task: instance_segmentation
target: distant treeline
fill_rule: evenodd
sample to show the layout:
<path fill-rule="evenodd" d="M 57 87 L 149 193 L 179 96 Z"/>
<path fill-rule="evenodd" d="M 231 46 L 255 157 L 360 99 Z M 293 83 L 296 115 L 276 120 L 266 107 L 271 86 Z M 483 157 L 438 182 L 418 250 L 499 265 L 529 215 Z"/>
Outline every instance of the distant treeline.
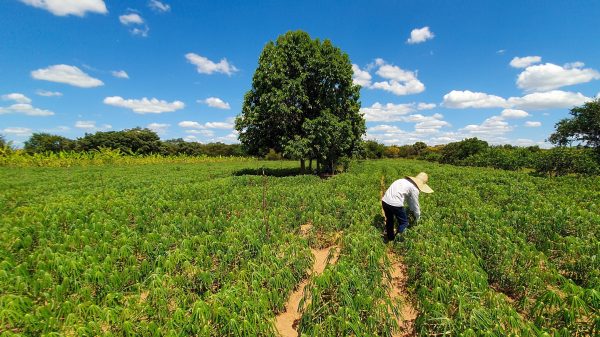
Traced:
<path fill-rule="evenodd" d="M 563 175 L 573 173 L 577 174 L 594 175 L 600 174 L 600 153 L 597 149 L 582 147 L 566 147 L 562 146 L 549 149 L 542 149 L 538 146 L 521 147 L 509 145 L 490 145 L 485 141 L 474 138 L 464 140 L 443 145 L 429 146 L 421 141 L 411 145 L 395 146 L 397 145 L 386 146 L 375 141 L 365 141 L 364 146 L 364 156 L 369 159 L 384 158 L 410 158 L 462 166 L 489 167 L 508 170 L 532 169 L 541 174 L 556 175 Z"/>
<path fill-rule="evenodd" d="M 471 138 L 443 145 L 429 146 L 423 142 L 417 142 L 412 145 L 385 145 L 371 140 L 363 142 L 362 146 L 354 155 L 354 159 L 403 158 L 424 160 L 453 165 L 487 167 L 509 170 L 531 169 L 540 174 L 556 175 L 575 174 L 595 175 L 600 174 L 600 153 L 598 149 L 579 147 L 557 147 L 550 149 L 542 149 L 537 146 L 520 147 L 509 145 L 490 145 L 485 141 L 475 138 Z M 62 136 L 45 133 L 35 133 L 25 142 L 23 151 L 29 154 L 100 151 L 107 149 L 116 150 L 121 154 L 142 155 L 184 156 L 237 157 L 248 156 L 241 144 L 207 143 L 187 142 L 180 138 L 162 141 L 154 131 L 142 128 L 135 128 L 117 131 L 89 133 L 82 137 L 74 140 Z M 264 158 L 270 160 L 286 159 L 283 155 L 272 150 Z M 0 136 L 0 155 L 7 152 L 8 144 Z"/>
<path fill-rule="evenodd" d="M 199 156 L 245 156 L 240 144 L 225 144 L 220 142 L 203 144 L 196 142 L 187 142 L 180 138 L 162 141 L 156 132 L 149 129 L 139 128 L 133 128 L 120 131 L 115 131 L 87 133 L 82 137 L 74 140 L 62 136 L 45 133 L 34 133 L 24 144 L 24 151 L 31 154 L 36 153 L 45 153 L 50 152 L 54 153 L 74 151 L 79 152 L 97 151 L 103 148 L 118 150 L 126 154 L 146 155 L 157 154 L 168 156 L 178 155 Z"/>

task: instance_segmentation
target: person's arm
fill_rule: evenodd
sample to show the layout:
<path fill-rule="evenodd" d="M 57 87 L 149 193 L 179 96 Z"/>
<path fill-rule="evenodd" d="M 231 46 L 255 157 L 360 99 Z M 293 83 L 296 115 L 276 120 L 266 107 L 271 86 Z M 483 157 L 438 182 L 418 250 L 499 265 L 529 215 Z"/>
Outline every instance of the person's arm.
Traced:
<path fill-rule="evenodd" d="M 419 194 L 418 190 L 413 190 L 410 194 L 409 192 L 408 201 L 408 205 L 410 209 L 414 214 L 415 218 L 415 221 L 418 221 L 420 217 L 420 208 L 419 201 L 418 196 L 419 198 Z"/>

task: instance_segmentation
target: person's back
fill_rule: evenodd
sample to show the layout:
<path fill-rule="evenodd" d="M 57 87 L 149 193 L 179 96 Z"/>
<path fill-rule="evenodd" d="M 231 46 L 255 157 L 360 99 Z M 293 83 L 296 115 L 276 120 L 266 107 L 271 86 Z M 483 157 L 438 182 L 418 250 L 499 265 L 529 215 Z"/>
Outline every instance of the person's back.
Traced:
<path fill-rule="evenodd" d="M 427 193 L 431 193 L 434 191 L 427 185 L 428 177 L 426 173 L 422 172 L 415 177 L 408 177 L 394 181 L 386 191 L 382 199 L 382 205 L 386 219 L 386 229 L 388 240 L 393 240 L 395 236 L 394 232 L 393 223 L 395 217 L 398 221 L 398 232 L 401 233 L 408 227 L 408 220 L 404 206 L 406 202 L 410 210 L 414 213 L 415 221 L 419 219 L 420 215 L 419 196 L 420 191 Z"/>
<path fill-rule="evenodd" d="M 416 199 L 418 202 L 419 191 L 417 187 L 411 182 L 408 179 L 404 178 L 394 181 L 386 191 L 382 199 L 385 202 L 389 205 L 397 207 L 403 207 L 406 201 L 408 201 L 411 207 L 412 199 Z"/>

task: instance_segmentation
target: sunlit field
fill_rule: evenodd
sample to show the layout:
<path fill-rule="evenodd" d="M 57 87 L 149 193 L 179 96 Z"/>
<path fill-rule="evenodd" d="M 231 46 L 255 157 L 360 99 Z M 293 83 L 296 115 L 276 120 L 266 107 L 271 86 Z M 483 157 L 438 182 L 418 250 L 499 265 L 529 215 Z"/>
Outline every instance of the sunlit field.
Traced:
<path fill-rule="evenodd" d="M 305 282 L 294 329 L 303 334 L 317 336 L 392 336 L 413 331 L 419 335 L 529 335 L 592 336 L 600 332 L 600 177 L 545 178 L 502 170 L 456 167 L 411 160 L 387 160 L 354 162 L 348 172 L 327 179 L 299 174 L 297 162 L 218 159 L 190 162 L 157 161 L 66 167 L 0 167 L 0 330 L 3 335 L 131 335 L 278 336 L 277 317 L 285 311 L 289 295 Z M 436 193 L 421 196 L 422 219 L 408 230 L 401 241 L 384 243 L 380 194 L 393 180 L 425 170 Z M 400 296 L 390 296 L 397 284 L 393 280 L 394 260 L 406 266 L 407 279 Z M 313 274 L 314 250 L 334 247 L 322 272 Z M 400 317 L 407 306 L 414 308 L 416 318 Z"/>

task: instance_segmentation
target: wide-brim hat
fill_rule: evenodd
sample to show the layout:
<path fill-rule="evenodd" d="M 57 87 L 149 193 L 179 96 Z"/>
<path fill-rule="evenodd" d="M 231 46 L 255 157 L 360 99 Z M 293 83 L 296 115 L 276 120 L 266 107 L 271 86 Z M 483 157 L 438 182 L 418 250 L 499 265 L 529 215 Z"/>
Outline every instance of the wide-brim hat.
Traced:
<path fill-rule="evenodd" d="M 425 172 L 421 172 L 415 177 L 409 176 L 405 177 L 411 180 L 411 181 L 415 183 L 415 184 L 421 192 L 426 193 L 431 193 L 435 192 L 431 189 L 431 187 L 427 185 L 428 180 L 428 176 Z"/>

